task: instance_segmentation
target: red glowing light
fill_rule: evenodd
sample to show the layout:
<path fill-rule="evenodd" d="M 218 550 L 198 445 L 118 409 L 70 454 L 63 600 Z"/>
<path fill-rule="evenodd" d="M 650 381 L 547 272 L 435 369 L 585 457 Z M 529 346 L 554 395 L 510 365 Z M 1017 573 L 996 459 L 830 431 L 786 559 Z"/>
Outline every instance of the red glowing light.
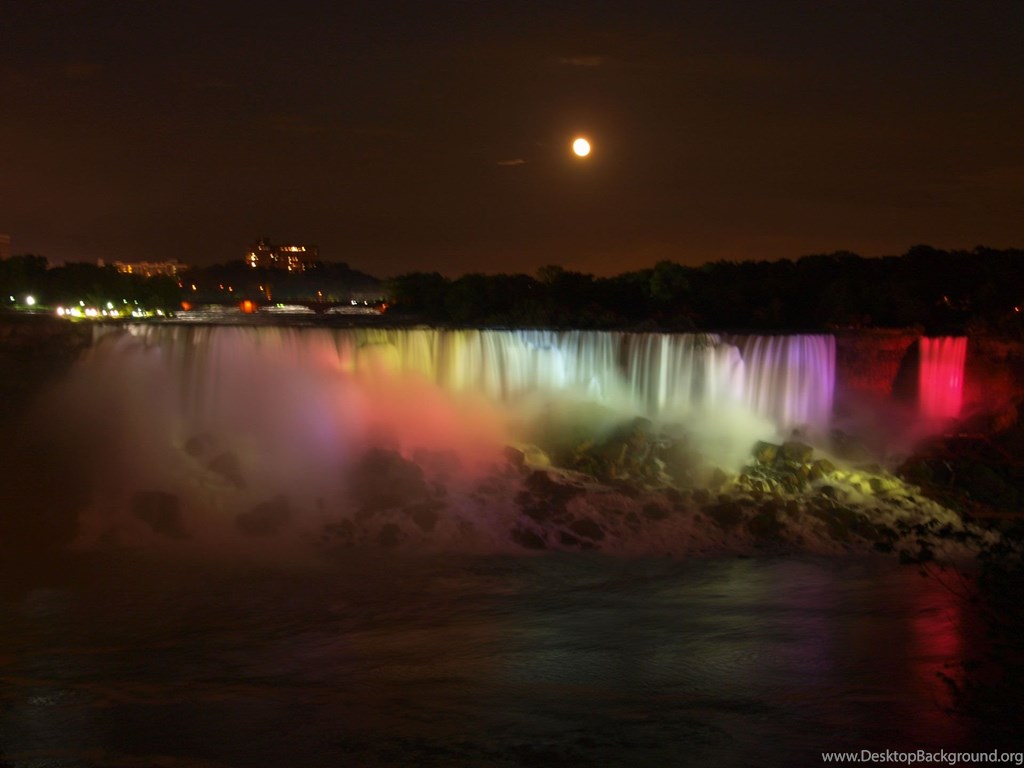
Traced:
<path fill-rule="evenodd" d="M 931 419 L 957 418 L 960 414 L 962 402 L 967 339 L 963 337 L 922 338 L 920 343 L 919 392 L 921 413 L 925 417 Z"/>
<path fill-rule="evenodd" d="M 181 309 L 186 312 L 191 310 L 192 309 L 192 305 L 190 302 L 186 301 L 182 301 L 181 304 Z"/>
<path fill-rule="evenodd" d="M 256 306 L 254 302 L 248 299 L 245 299 L 240 304 L 240 308 L 243 313 L 248 314 L 252 314 L 256 312 Z"/>

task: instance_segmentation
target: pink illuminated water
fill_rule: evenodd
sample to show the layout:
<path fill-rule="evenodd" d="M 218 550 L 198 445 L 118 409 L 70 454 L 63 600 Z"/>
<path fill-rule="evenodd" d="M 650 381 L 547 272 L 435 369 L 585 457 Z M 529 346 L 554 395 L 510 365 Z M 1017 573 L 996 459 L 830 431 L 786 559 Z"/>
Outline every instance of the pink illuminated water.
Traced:
<path fill-rule="evenodd" d="M 822 335 L 767 336 L 734 336 L 730 341 L 738 346 L 747 371 L 744 389 L 744 401 L 755 411 L 767 416 L 782 427 L 805 425 L 827 425 L 832 415 L 836 350 L 834 337 Z"/>
<path fill-rule="evenodd" d="M 819 435 L 831 418 L 835 347 L 831 336 L 748 337 L 733 342 L 716 335 L 562 331 L 139 325 L 98 328 L 96 341 L 45 407 L 37 432 L 76 456 L 91 489 L 80 516 L 80 539 L 87 543 L 117 536 L 146 538 L 156 518 L 212 543 L 233 541 L 252 515 L 291 525 L 297 536 L 311 535 L 353 512 L 355 495 L 404 496 L 391 507 L 395 521 L 377 514 L 374 531 L 392 523 L 411 538 L 427 533 L 432 543 L 477 549 L 520 547 L 513 535 L 522 521 L 517 489 L 503 486 L 504 449 L 510 445 L 539 466 L 603 442 L 639 416 L 648 419 L 659 446 L 684 443 L 692 458 L 692 483 L 703 482 L 704 470 L 740 471 L 756 441 L 782 439 L 795 427 L 809 427 Z M 432 506 L 418 524 L 405 512 L 409 498 L 428 498 Z M 494 498 L 480 496 L 485 485 Z"/>
<path fill-rule="evenodd" d="M 497 404 L 530 396 L 560 395 L 596 401 L 655 418 L 671 418 L 700 408 L 742 409 L 767 418 L 779 429 L 804 424 L 826 426 L 831 418 L 836 348 L 831 336 L 720 337 L 713 334 L 674 334 L 568 331 L 518 331 L 348 328 L 336 329 L 135 326 L 128 332 L 166 360 L 169 375 L 183 384 L 194 407 L 201 401 L 220 410 L 228 400 L 252 398 L 255 388 L 245 383 L 258 359 L 277 369 L 275 375 L 290 381 L 337 376 L 379 387 L 384 380 L 427 383 L 453 395 L 476 395 Z M 122 345 L 126 358 L 134 354 Z"/>
<path fill-rule="evenodd" d="M 927 419 L 936 420 L 957 418 L 960 414 L 962 403 L 967 341 L 966 337 L 944 337 L 934 338 L 922 337 L 920 341 L 919 400 L 921 415 Z"/>

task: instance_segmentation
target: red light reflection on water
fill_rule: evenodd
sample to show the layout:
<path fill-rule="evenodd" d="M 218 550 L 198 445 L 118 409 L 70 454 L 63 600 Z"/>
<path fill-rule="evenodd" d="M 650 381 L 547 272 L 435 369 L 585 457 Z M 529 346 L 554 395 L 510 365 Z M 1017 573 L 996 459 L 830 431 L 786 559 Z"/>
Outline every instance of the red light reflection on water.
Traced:
<path fill-rule="evenodd" d="M 950 687 L 944 680 L 959 688 L 964 682 L 964 662 L 971 651 L 967 638 L 970 618 L 965 611 L 967 598 L 963 591 L 966 585 L 959 582 L 957 576 L 944 573 L 932 574 L 935 580 L 926 588 L 919 590 L 911 608 L 913 614 L 910 624 L 911 639 L 916 659 L 912 684 L 917 687 L 919 701 L 933 701 L 936 706 L 924 707 L 918 714 L 917 728 L 924 734 L 945 734 L 948 739 L 963 740 L 966 736 L 965 723 L 950 714 L 955 704 Z"/>

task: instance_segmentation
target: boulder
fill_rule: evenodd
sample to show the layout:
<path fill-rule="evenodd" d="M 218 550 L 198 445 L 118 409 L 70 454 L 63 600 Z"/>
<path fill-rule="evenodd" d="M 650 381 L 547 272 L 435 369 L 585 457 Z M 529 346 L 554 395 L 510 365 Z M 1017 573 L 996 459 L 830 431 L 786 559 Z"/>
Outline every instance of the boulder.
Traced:
<path fill-rule="evenodd" d="M 777 512 L 772 509 L 765 507 L 747 522 L 747 527 L 751 534 L 759 539 L 764 540 L 779 539 L 786 526 L 780 521 Z"/>
<path fill-rule="evenodd" d="M 522 546 L 527 549 L 539 550 L 546 549 L 546 542 L 538 534 L 531 530 L 526 528 L 514 528 L 510 533 L 513 540 Z"/>
<path fill-rule="evenodd" d="M 421 468 L 395 451 L 381 448 L 370 449 L 352 468 L 349 475 L 349 492 L 364 514 L 368 515 L 379 510 L 403 506 L 421 501 L 431 496 Z"/>
<path fill-rule="evenodd" d="M 759 463 L 771 465 L 775 462 L 783 446 L 777 445 L 763 441 L 758 441 L 754 446 L 752 451 L 752 455 Z"/>
<path fill-rule="evenodd" d="M 827 459 L 818 459 L 810 465 L 809 479 L 813 481 L 818 480 L 830 475 L 836 471 L 834 464 Z"/>
<path fill-rule="evenodd" d="M 597 541 L 603 539 L 605 534 L 604 530 L 595 521 L 585 518 L 576 520 L 569 524 L 569 528 L 575 535 Z"/>
<path fill-rule="evenodd" d="M 534 445 L 525 445 L 522 451 L 524 455 L 526 465 L 533 467 L 548 467 L 552 464 L 550 457 L 540 448 Z"/>
<path fill-rule="evenodd" d="M 503 450 L 503 455 L 509 466 L 518 471 L 523 470 L 526 460 L 526 455 L 524 451 L 511 446 L 506 446 Z"/>
<path fill-rule="evenodd" d="M 784 443 L 781 448 L 780 452 L 781 456 L 784 460 L 803 464 L 810 463 L 813 458 L 813 448 L 809 445 L 799 441 L 792 440 Z"/>
<path fill-rule="evenodd" d="M 541 470 L 535 470 L 526 478 L 525 485 L 529 492 L 536 496 L 563 504 L 569 500 L 582 493 L 584 489 L 578 486 L 557 482 L 546 472 Z"/>
<path fill-rule="evenodd" d="M 723 530 L 729 530 L 737 526 L 744 518 L 742 507 L 736 502 L 732 500 L 725 500 L 720 503 L 703 509 Z"/>
<path fill-rule="evenodd" d="M 583 441 L 575 448 L 572 455 L 574 468 L 602 479 L 638 479 L 646 475 L 657 474 L 657 469 L 646 466 L 653 457 L 653 452 L 656 442 L 652 433 L 652 423 L 647 419 L 638 417 L 612 431 L 608 437 L 598 442 Z"/>
<path fill-rule="evenodd" d="M 439 518 L 438 511 L 444 506 L 440 503 L 431 501 L 425 501 L 412 506 L 408 511 L 411 518 L 418 527 L 425 532 L 429 532 L 434 529 Z"/>
<path fill-rule="evenodd" d="M 673 441 L 661 440 L 658 445 L 655 452 L 656 458 L 662 462 L 663 470 L 668 477 L 679 487 L 691 487 L 695 482 L 697 473 L 702 463 L 702 457 L 698 452 L 692 449 L 686 441 Z"/>
<path fill-rule="evenodd" d="M 645 517 L 655 520 L 667 519 L 670 515 L 670 510 L 659 504 L 658 504 L 652 502 L 645 505 L 642 510 Z"/>

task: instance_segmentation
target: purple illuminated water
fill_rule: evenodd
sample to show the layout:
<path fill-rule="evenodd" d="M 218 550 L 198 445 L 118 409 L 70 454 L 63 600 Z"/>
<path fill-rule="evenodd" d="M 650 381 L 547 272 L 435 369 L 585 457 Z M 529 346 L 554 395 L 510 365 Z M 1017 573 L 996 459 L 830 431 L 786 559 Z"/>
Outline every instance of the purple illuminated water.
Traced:
<path fill-rule="evenodd" d="M 743 398 L 748 407 L 770 418 L 781 426 L 826 425 L 831 421 L 835 383 L 835 340 L 832 336 L 813 335 L 764 336 L 739 336 L 730 339 L 739 349 L 746 368 L 746 379 Z"/>
<path fill-rule="evenodd" d="M 253 355 L 269 358 L 296 376 L 326 371 L 359 378 L 390 376 L 397 379 L 427 381 L 447 392 L 479 394 L 495 402 L 509 402 L 521 397 L 559 395 L 596 400 L 655 418 L 677 416 L 699 408 L 721 407 L 746 410 L 771 419 L 777 427 L 827 426 L 831 413 L 835 363 L 835 341 L 829 336 L 799 336 L 743 337 L 733 340 L 711 334 L 670 334 L 570 331 L 395 329 L 318 329 L 275 327 L 209 327 L 137 326 L 129 328 L 130 335 L 167 358 L 172 376 L 193 378 L 185 382 L 215 400 L 220 389 L 232 390 L 235 367 L 246 367 Z M 131 346 L 122 345 L 122 355 L 132 355 Z"/>

